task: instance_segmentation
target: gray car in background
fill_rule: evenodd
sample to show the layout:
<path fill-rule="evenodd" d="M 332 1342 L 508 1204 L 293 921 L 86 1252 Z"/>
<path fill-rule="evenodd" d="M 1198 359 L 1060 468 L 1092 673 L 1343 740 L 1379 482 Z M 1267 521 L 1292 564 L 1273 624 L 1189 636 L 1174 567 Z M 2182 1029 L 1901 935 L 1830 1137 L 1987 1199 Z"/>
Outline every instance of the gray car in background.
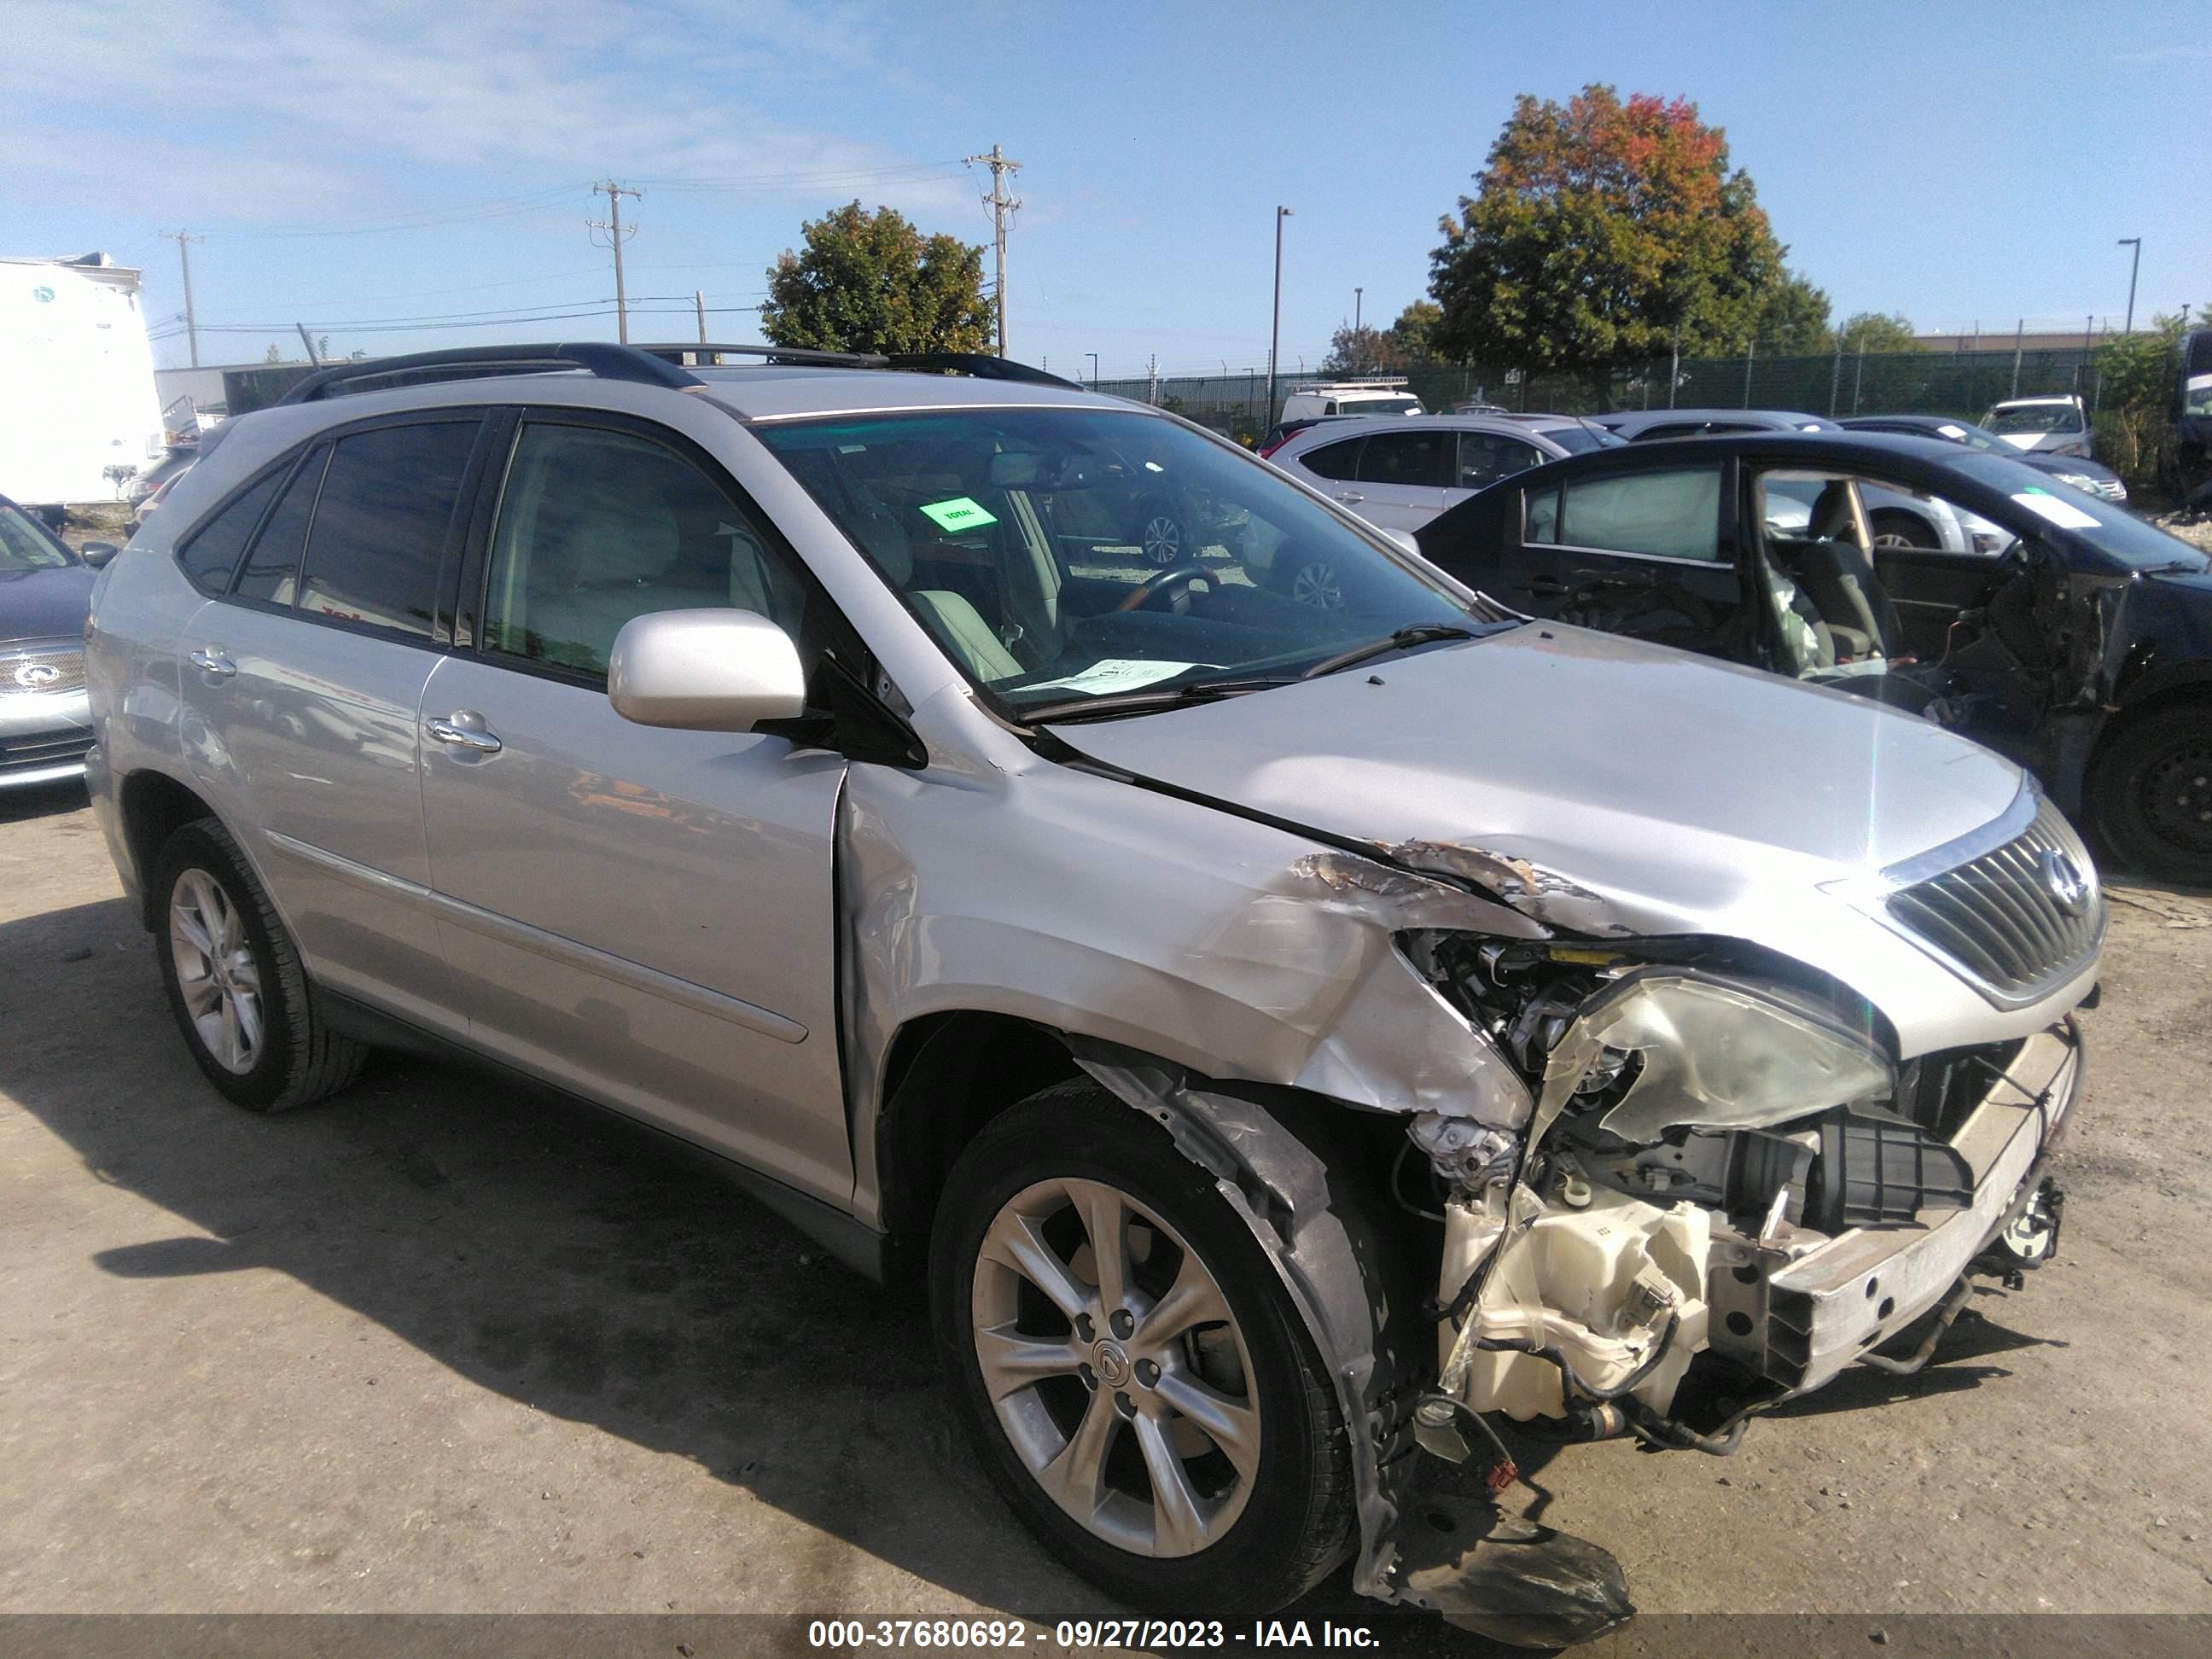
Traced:
<path fill-rule="evenodd" d="M 2106 912 L 2087 854 L 2016 766 L 1921 719 L 1644 643 L 1507 613 L 1278 470 L 1183 421 L 988 358 L 895 362 L 769 349 L 757 367 L 683 367 L 684 348 L 492 348 L 326 370 L 277 407 L 234 420 L 100 581 L 88 629 L 94 805 L 185 1046 L 211 1087 L 249 1111 L 295 1106 L 345 1088 L 379 1043 L 465 1057 L 558 1087 L 711 1151 L 740 1182 L 865 1273 L 926 1280 L 948 1397 L 989 1477 L 1045 1547 L 1121 1601 L 1220 1621 L 1280 1607 L 1348 1559 L 1358 1590 L 1547 1647 L 1601 1633 L 1630 1612 L 1618 1567 L 1601 1548 L 1498 1514 L 1495 1421 L 1706 1450 L 1867 1358 L 1921 1364 L 1981 1272 L 2014 1281 L 2056 1244 L 2044 1164 L 2080 1085 L 2075 1008 L 2095 982 Z M 1209 505 L 1233 543 L 1173 566 L 1054 526 L 1135 477 Z M 1257 550 L 1335 571 L 1333 603 L 1300 602 L 1246 568 Z M 1489 422 L 1430 428 L 1433 443 L 1547 446 L 1544 432 Z M 1725 1379 L 1718 1417 L 1680 1384 L 1693 1358 Z"/>
<path fill-rule="evenodd" d="M 1301 431 L 1270 453 L 1267 459 L 1379 527 L 1410 532 L 1499 477 L 1610 442 L 1602 430 L 1575 416 L 1516 416 L 1502 414 L 1341 418 Z"/>

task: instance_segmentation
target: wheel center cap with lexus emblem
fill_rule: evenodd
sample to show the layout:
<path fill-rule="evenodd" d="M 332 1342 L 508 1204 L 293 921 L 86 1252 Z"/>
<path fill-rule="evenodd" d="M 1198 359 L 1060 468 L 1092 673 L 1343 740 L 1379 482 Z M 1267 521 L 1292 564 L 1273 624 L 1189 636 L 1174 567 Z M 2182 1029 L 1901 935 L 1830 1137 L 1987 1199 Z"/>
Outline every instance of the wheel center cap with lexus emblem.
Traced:
<path fill-rule="evenodd" d="M 1094 1359 L 1095 1370 L 1102 1381 L 1109 1387 L 1118 1388 L 1127 1382 L 1132 1373 L 1130 1363 L 1123 1349 L 1114 1341 L 1103 1341 L 1096 1346 Z"/>
<path fill-rule="evenodd" d="M 2039 856 L 2039 864 L 2047 889 L 2060 912 L 2069 917 L 2081 917 L 2087 908 L 2089 885 L 2074 860 L 2061 850 L 2045 848 Z"/>

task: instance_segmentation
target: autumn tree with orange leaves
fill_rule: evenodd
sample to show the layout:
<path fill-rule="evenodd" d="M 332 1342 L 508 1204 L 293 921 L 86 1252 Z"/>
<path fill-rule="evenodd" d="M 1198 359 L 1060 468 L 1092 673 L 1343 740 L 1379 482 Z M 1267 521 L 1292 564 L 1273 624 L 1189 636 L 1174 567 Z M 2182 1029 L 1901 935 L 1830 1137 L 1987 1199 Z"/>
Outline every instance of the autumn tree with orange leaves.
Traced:
<path fill-rule="evenodd" d="M 1699 121 L 1694 103 L 1638 94 L 1623 101 L 1612 87 L 1592 84 L 1565 105 L 1522 95 L 1477 178 L 1478 191 L 1440 222 L 1445 242 L 1431 254 L 1431 291 L 1444 313 L 1432 337 L 1436 350 L 1453 359 L 1577 375 L 1601 392 L 1616 366 L 1649 362 L 1679 345 L 1683 356 L 1736 355 L 1781 296 L 1817 298 L 1825 326 L 1826 297 L 1784 270 L 1784 255 L 1746 173 L 1731 169 L 1724 133 Z"/>

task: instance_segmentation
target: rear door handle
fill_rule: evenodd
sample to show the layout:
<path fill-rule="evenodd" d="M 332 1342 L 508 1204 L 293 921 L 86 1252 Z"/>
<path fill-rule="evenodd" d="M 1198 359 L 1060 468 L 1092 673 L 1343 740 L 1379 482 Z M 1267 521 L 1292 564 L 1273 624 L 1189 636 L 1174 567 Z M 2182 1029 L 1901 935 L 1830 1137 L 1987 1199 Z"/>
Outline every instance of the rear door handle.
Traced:
<path fill-rule="evenodd" d="M 1345 492 L 1336 495 L 1334 498 L 1340 502 L 1347 504 L 1355 504 L 1364 501 L 1364 498 L 1363 494 L 1356 492 Z"/>
<path fill-rule="evenodd" d="M 475 711 L 462 708 L 449 717 L 430 717 L 424 725 L 431 738 L 448 746 L 486 755 L 498 754 L 504 745 L 500 738 L 486 728 L 483 716 Z"/>
<path fill-rule="evenodd" d="M 237 665 L 220 646 L 212 646 L 190 652 L 188 660 L 204 674 L 216 678 L 228 678 L 238 673 Z"/>
<path fill-rule="evenodd" d="M 1522 585 L 1522 591 L 1533 596 L 1541 598 L 1557 598 L 1566 597 L 1575 591 L 1570 584 L 1555 578 L 1546 576 L 1536 576 Z"/>

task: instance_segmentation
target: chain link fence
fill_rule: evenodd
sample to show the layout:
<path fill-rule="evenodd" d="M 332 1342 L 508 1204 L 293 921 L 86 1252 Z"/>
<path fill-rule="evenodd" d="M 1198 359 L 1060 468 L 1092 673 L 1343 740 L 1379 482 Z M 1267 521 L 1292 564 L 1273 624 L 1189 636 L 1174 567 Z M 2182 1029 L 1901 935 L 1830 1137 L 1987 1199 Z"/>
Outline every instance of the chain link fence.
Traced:
<path fill-rule="evenodd" d="M 1978 420 L 1995 403 L 2014 396 L 2079 393 L 2095 409 L 2099 376 L 2094 348 L 2021 351 L 1916 352 L 1668 360 L 1616 370 L 1602 397 L 1587 380 L 1565 375 L 1523 375 L 1503 367 L 1421 365 L 1407 371 L 1407 390 L 1432 411 L 1447 411 L 1462 402 L 1483 401 L 1512 410 L 1583 414 L 1671 406 L 1681 407 L 1781 409 L 1845 417 L 1856 413 L 1936 413 Z M 1095 383 L 1101 392 L 1164 407 L 1235 439 L 1258 438 L 1272 425 L 1264 368 L 1230 374 L 1109 380 Z M 1291 389 L 1334 378 L 1311 374 L 1278 376 L 1276 407 Z"/>

